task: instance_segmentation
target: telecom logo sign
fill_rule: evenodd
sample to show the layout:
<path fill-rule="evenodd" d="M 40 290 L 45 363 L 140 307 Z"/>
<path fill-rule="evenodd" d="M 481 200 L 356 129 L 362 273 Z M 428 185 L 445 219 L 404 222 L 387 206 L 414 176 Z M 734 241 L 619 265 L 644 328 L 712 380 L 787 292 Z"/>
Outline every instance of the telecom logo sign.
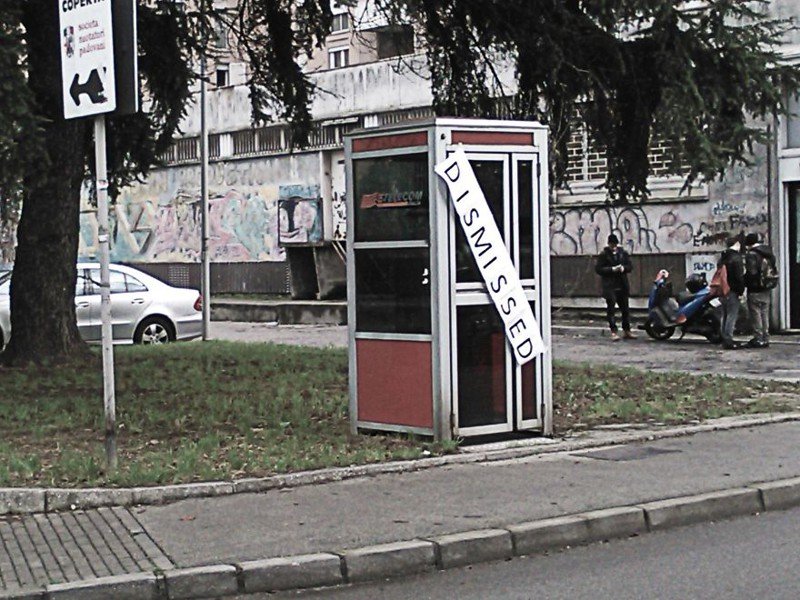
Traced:
<path fill-rule="evenodd" d="M 65 118 L 69 119 L 111 112 L 116 109 L 114 61 L 112 30 L 112 13 L 111 0 L 57 0 L 59 4 L 60 24 L 60 45 L 62 72 L 62 86 Z"/>

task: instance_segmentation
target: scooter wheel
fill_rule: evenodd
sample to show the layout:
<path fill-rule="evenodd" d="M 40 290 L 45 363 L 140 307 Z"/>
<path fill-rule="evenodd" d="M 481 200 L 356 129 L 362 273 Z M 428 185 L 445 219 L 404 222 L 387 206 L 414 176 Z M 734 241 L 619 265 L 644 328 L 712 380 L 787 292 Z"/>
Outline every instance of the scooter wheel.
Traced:
<path fill-rule="evenodd" d="M 667 327 L 659 326 L 649 321 L 647 321 L 644 326 L 646 332 L 652 339 L 659 340 L 666 340 L 672 337 L 675 332 L 675 327 L 673 326 Z"/>

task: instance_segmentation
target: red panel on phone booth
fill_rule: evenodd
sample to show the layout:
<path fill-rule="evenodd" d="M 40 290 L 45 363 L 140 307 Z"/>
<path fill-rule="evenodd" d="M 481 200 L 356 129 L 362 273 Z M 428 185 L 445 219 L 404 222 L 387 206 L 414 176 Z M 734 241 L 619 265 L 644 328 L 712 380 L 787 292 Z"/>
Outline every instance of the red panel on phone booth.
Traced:
<path fill-rule="evenodd" d="M 352 145 L 353 152 L 361 152 L 399 148 L 421 146 L 428 144 L 427 131 L 398 134 L 354 139 Z"/>
<path fill-rule="evenodd" d="M 356 340 L 358 421 L 428 428 L 433 428 L 431 342 L 384 340 Z"/>
<path fill-rule="evenodd" d="M 461 143 L 468 144 L 491 145 L 533 145 L 534 136 L 532 132 L 502 132 L 480 131 L 453 131 L 451 138 L 453 144 Z"/>

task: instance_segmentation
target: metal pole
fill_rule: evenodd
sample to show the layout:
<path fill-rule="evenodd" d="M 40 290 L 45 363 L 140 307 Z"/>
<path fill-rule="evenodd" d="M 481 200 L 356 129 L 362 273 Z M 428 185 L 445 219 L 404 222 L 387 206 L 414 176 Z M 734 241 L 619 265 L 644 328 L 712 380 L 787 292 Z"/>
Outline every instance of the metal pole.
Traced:
<path fill-rule="evenodd" d="M 100 268 L 101 305 L 100 310 L 104 391 L 105 437 L 106 463 L 108 474 L 117 469 L 115 397 L 114 380 L 114 363 L 112 337 L 109 274 L 109 224 L 108 189 L 106 155 L 106 142 L 105 119 L 103 115 L 95 116 L 94 125 L 96 182 L 98 209 L 98 233 Z"/>
<path fill-rule="evenodd" d="M 202 54 L 200 68 L 200 118 L 201 124 L 200 147 L 201 170 L 201 272 L 202 318 L 202 340 L 208 340 L 210 336 L 210 317 L 211 299 L 210 276 L 210 259 L 208 249 L 209 232 L 208 171 L 208 136 L 206 118 L 207 93 L 206 76 L 206 56 Z M 205 0 L 201 0 L 201 13 L 205 18 Z"/>

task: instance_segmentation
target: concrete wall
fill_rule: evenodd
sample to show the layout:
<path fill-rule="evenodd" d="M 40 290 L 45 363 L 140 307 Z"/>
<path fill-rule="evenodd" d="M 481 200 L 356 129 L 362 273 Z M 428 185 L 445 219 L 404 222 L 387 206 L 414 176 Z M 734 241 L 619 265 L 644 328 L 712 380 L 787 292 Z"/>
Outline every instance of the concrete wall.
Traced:
<path fill-rule="evenodd" d="M 314 73 L 310 76 L 318 88 L 318 92 L 312 102 L 312 114 L 315 119 L 335 119 L 356 115 L 383 112 L 430 105 L 432 101 L 427 66 L 424 56 L 416 55 Z M 228 132 L 251 128 L 251 107 L 248 88 L 242 85 L 210 90 L 207 111 L 208 133 Z M 188 137 L 200 135 L 200 114 L 198 105 L 192 103 L 181 126 L 183 136 Z"/>
<path fill-rule="evenodd" d="M 769 5 L 770 12 L 775 18 L 790 19 L 797 19 L 800 14 L 800 0 L 770 0 Z M 796 44 L 800 43 L 800 31 L 795 30 L 790 32 L 786 35 L 785 44 Z"/>
<path fill-rule="evenodd" d="M 598 253 L 604 247 L 609 233 L 616 233 L 629 252 L 641 254 L 668 252 L 722 252 L 727 237 L 740 231 L 756 231 L 768 237 L 769 229 L 766 153 L 762 150 L 752 167 L 744 166 L 729 170 L 724 180 L 710 185 L 707 199 L 637 204 L 619 207 L 556 204 L 551 207 L 550 226 L 550 248 L 553 256 L 569 256 Z"/>
<path fill-rule="evenodd" d="M 278 244 L 278 199 L 296 197 L 299 190 L 315 190 L 318 197 L 319 169 L 317 152 L 280 157 L 212 163 L 209 170 L 210 240 L 209 245 L 211 260 L 217 262 L 284 261 L 285 254 Z M 199 181 L 199 166 L 176 166 L 154 171 L 143 184 L 132 186 L 124 191 L 112 209 L 112 260 L 122 262 L 198 262 L 200 258 L 201 215 Z M 97 216 L 87 202 L 81 215 L 80 252 L 81 256 L 94 256 L 97 248 Z"/>
<path fill-rule="evenodd" d="M 768 163 L 766 147 L 758 147 L 751 166 L 739 166 L 729 170 L 723 180 L 707 185 L 707 198 L 646 203 L 616 207 L 606 206 L 557 203 L 551 206 L 550 229 L 550 249 L 555 262 L 562 256 L 596 255 L 605 246 L 608 234 L 614 233 L 619 237 L 623 246 L 632 254 L 685 253 L 687 271 L 712 271 L 727 238 L 742 231 L 759 233 L 769 239 L 770 225 L 767 184 L 770 167 Z"/>

